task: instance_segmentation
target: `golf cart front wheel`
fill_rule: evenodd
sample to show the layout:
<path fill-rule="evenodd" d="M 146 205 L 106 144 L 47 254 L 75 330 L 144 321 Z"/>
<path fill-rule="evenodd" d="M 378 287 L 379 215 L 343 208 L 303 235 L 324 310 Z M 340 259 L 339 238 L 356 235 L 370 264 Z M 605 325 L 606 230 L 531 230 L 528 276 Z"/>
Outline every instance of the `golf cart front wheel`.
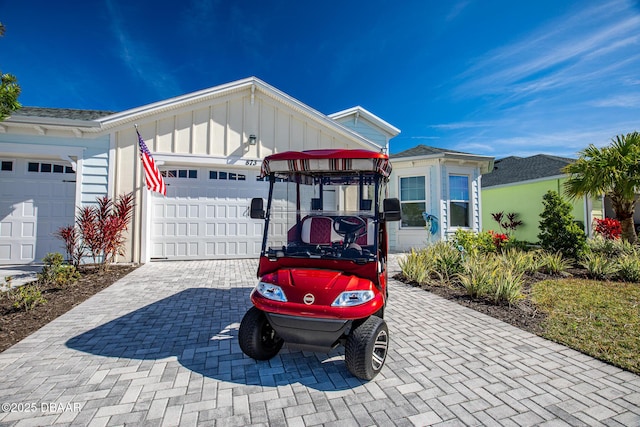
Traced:
<path fill-rule="evenodd" d="M 264 312 L 255 307 L 251 307 L 247 312 L 243 318 L 239 330 L 239 344 L 242 351 L 248 356 L 257 360 L 268 360 L 274 357 L 280 350 L 283 345 L 284 341 L 279 337 L 271 326 Z"/>
<path fill-rule="evenodd" d="M 345 360 L 348 370 L 355 376 L 364 380 L 371 380 L 379 373 L 383 366 L 386 359 L 389 342 L 389 335 L 387 326 L 385 321 L 379 317 L 375 316 L 370 316 L 369 318 L 353 330 L 347 339 L 345 346 Z"/>

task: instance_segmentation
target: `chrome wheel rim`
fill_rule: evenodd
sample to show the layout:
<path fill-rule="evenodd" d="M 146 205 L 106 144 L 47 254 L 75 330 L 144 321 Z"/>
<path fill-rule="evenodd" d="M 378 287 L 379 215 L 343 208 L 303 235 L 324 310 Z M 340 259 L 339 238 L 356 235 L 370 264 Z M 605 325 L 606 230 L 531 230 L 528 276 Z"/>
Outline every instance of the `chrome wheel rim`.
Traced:
<path fill-rule="evenodd" d="M 374 343 L 373 351 L 372 356 L 372 366 L 375 371 L 377 371 L 381 369 L 385 361 L 388 347 L 388 335 L 386 331 L 382 330 L 378 334 Z"/>

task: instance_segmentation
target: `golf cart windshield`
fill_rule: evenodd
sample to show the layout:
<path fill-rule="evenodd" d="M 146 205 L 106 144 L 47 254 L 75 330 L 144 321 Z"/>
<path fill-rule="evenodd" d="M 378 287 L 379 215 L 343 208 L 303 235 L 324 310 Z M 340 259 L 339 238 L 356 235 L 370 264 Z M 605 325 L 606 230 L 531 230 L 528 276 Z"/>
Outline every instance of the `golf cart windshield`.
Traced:
<path fill-rule="evenodd" d="M 386 157 L 377 153 L 364 152 L 369 158 L 346 159 L 342 158 L 319 158 L 326 156 L 327 152 L 313 152 L 308 158 L 280 160 L 276 158 L 270 158 L 263 165 L 263 176 L 271 182 L 265 225 L 268 231 L 262 253 L 272 259 L 285 257 L 345 260 L 360 262 L 376 261 L 379 236 L 380 202 L 383 198 L 390 169 Z M 349 155 L 360 155 L 352 150 Z"/>

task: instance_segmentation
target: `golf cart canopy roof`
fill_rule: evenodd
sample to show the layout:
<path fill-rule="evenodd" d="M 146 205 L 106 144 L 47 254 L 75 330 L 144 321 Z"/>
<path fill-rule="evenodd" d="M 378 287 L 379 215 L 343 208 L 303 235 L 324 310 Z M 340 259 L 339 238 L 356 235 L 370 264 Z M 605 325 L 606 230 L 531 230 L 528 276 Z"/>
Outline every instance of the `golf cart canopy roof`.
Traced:
<path fill-rule="evenodd" d="M 262 178 L 273 173 L 287 175 L 292 173 L 311 174 L 317 173 L 374 172 L 388 178 L 391 172 L 391 167 L 387 154 L 365 150 L 333 149 L 323 149 L 325 150 L 290 151 L 274 154 L 266 157 L 262 163 L 261 174 Z"/>

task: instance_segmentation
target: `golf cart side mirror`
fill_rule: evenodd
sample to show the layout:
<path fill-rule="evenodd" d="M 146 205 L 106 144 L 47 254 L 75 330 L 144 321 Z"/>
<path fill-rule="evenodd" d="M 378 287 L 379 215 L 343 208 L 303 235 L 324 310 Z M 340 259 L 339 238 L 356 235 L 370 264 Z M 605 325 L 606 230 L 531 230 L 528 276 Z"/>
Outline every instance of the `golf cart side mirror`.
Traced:
<path fill-rule="evenodd" d="M 397 221 L 401 220 L 401 208 L 399 200 L 400 199 L 394 198 L 383 199 L 383 217 L 384 221 Z"/>
<path fill-rule="evenodd" d="M 250 217 L 253 219 L 263 219 L 265 218 L 265 214 L 263 206 L 263 202 L 264 203 L 262 198 L 253 198 L 251 201 L 250 213 Z"/>

